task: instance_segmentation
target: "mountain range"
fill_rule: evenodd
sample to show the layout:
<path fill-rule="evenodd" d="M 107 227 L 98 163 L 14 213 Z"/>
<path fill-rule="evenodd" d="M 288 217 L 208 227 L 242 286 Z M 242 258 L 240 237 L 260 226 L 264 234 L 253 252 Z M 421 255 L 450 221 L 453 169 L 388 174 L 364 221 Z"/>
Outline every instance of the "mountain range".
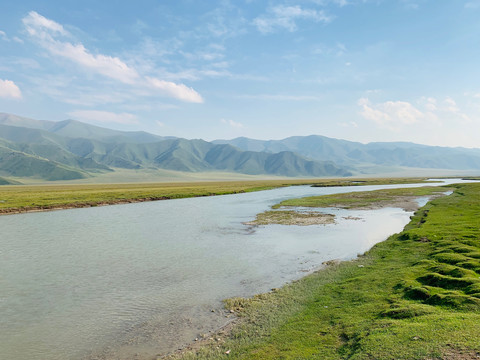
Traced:
<path fill-rule="evenodd" d="M 105 172 L 114 171 L 118 168 L 139 170 L 146 169 L 164 169 L 185 172 L 207 172 L 216 171 L 257 175 L 271 175 L 291 177 L 300 176 L 316 177 L 325 176 L 348 176 L 352 173 L 346 168 L 338 166 L 330 161 L 318 161 L 306 158 L 287 150 L 274 153 L 257 151 L 243 150 L 229 144 L 215 144 L 198 139 L 192 140 L 169 137 L 162 137 L 143 132 L 123 132 L 99 127 L 72 120 L 56 122 L 29 119 L 9 114 L 0 114 L 0 177 L 32 177 L 47 180 L 68 180 L 82 178 Z"/>
<path fill-rule="evenodd" d="M 0 184 L 11 183 L 11 178 L 27 177 L 44 180 L 68 180 L 85 178 L 120 169 L 149 170 L 160 169 L 191 173 L 200 172 L 223 172 L 256 175 L 270 175 L 290 177 L 337 177 L 361 174 L 363 168 L 369 167 L 374 169 L 383 166 L 415 168 L 470 170 L 480 170 L 480 149 L 437 147 L 404 142 L 381 142 L 365 144 L 316 135 L 291 137 L 281 140 L 256 140 L 242 137 L 230 140 L 217 140 L 210 142 L 198 139 L 190 140 L 180 138 L 159 136 L 144 132 L 127 132 L 108 129 L 72 120 L 57 121 L 36 120 L 0 112 Z"/>
<path fill-rule="evenodd" d="M 229 144 L 244 150 L 258 151 L 275 153 L 281 151 L 291 151 L 308 158 L 320 161 L 328 159 L 342 166 L 357 168 L 361 165 L 399 166 L 403 167 L 441 169 L 468 170 L 475 170 L 480 169 L 480 149 L 454 148 L 422 145 L 405 142 L 373 142 L 368 144 L 336 139 L 315 135 L 309 136 L 295 136 L 280 140 L 255 140 L 241 137 L 231 140 L 215 140 L 215 144 Z"/>

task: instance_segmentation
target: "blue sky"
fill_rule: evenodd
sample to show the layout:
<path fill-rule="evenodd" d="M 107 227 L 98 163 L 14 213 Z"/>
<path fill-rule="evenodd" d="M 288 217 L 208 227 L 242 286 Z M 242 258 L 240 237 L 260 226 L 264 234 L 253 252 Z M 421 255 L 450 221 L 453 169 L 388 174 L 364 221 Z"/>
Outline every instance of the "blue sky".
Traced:
<path fill-rule="evenodd" d="M 196 1 L 192 0 L 136 1 L 0 1 L 0 111 L 38 119 L 59 120 L 70 118 L 106 127 L 124 130 L 143 130 L 158 134 L 209 140 L 242 136 L 261 139 L 280 139 L 290 136 L 316 134 L 362 142 L 381 141 L 411 141 L 430 145 L 480 147 L 480 0 L 290 0 L 272 1 L 250 0 Z"/>

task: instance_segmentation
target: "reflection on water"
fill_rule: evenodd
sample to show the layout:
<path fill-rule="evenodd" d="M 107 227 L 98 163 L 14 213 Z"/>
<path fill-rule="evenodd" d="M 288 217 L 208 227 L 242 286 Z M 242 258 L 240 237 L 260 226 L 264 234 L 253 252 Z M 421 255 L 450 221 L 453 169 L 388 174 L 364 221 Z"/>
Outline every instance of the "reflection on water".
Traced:
<path fill-rule="evenodd" d="M 279 201 L 294 197 L 407 186 L 394 186 L 326 188 L 294 187 L 247 194 L 156 202 L 16 215 L 0 217 L 0 359 L 83 359 L 93 355 L 129 359 L 134 354 L 147 357 L 176 349 L 202 333 L 222 325 L 228 320 L 221 310 L 221 299 L 234 296 L 250 296 L 282 285 L 320 266 L 323 261 L 330 259 L 350 259 L 403 228 L 411 214 L 398 209 L 385 209 L 368 211 L 327 209 L 337 215 L 336 224 L 303 227 L 275 225 L 254 228 L 242 224 Z"/>

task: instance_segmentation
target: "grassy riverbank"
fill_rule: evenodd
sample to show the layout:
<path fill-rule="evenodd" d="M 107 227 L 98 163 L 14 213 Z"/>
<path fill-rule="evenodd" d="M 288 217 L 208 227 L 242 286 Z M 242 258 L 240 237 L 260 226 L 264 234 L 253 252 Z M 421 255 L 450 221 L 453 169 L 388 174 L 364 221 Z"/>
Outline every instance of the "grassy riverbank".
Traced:
<path fill-rule="evenodd" d="M 331 265 L 326 268 L 280 289 L 248 299 L 235 298 L 226 301 L 226 306 L 239 316 L 239 320 L 230 333 L 217 335 L 199 350 L 174 356 L 189 359 L 407 359 L 476 359 L 480 352 L 480 234 L 480 184 L 451 185 L 455 190 L 452 195 L 435 199 L 418 211 L 402 233 L 394 235 L 354 261 Z"/>
<path fill-rule="evenodd" d="M 247 225 L 267 225 L 271 224 L 294 225 L 314 225 L 335 223 L 335 215 L 314 211 L 307 211 L 285 210 L 285 208 L 313 208 L 376 209 L 386 207 L 397 207 L 405 209 L 407 211 L 413 211 L 418 209 L 417 198 L 427 196 L 431 199 L 442 195 L 450 189 L 443 187 L 417 187 L 419 188 L 397 189 L 388 189 L 364 192 L 356 192 L 308 197 L 286 200 L 278 204 L 273 206 L 273 209 L 282 209 L 266 211 L 257 215 L 255 220 L 247 223 Z"/>
<path fill-rule="evenodd" d="M 340 194 L 325 195 L 286 200 L 274 206 L 273 208 L 290 207 L 335 207 L 347 209 L 357 208 L 358 209 L 369 209 L 387 207 L 387 206 L 405 208 L 408 210 L 414 207 L 416 208 L 415 198 L 426 196 L 437 196 L 448 191 L 443 187 L 421 187 L 417 188 L 388 189 L 365 192 L 355 192 Z"/>
<path fill-rule="evenodd" d="M 0 186 L 0 214 L 30 211 L 37 211 L 61 208 L 85 207 L 123 203 L 193 197 L 220 195 L 263 190 L 294 185 L 305 185 L 332 186 L 336 184 L 340 186 L 353 185 L 365 185 L 381 183 L 390 184 L 423 182 L 425 178 L 417 178 L 401 179 L 371 179 L 360 182 L 354 180 L 336 179 L 321 180 L 317 179 L 273 180 L 198 182 L 178 183 L 147 183 L 72 185 L 61 184 Z"/>

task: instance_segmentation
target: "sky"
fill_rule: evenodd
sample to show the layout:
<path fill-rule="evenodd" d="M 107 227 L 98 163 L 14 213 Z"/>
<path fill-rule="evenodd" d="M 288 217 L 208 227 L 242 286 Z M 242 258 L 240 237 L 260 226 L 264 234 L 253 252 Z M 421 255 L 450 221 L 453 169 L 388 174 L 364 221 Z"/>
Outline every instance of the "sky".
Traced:
<path fill-rule="evenodd" d="M 37 119 L 60 121 L 73 119 L 104 127 L 129 131 L 143 130 L 159 135 L 210 140 L 244 136 L 257 139 L 281 139 L 291 136 L 320 135 L 365 143 L 377 141 L 405 141 L 442 146 L 480 147 L 480 0 L 214 0 L 60 1 L 24 0 L 15 2 L 0 0 L 0 111 Z"/>

